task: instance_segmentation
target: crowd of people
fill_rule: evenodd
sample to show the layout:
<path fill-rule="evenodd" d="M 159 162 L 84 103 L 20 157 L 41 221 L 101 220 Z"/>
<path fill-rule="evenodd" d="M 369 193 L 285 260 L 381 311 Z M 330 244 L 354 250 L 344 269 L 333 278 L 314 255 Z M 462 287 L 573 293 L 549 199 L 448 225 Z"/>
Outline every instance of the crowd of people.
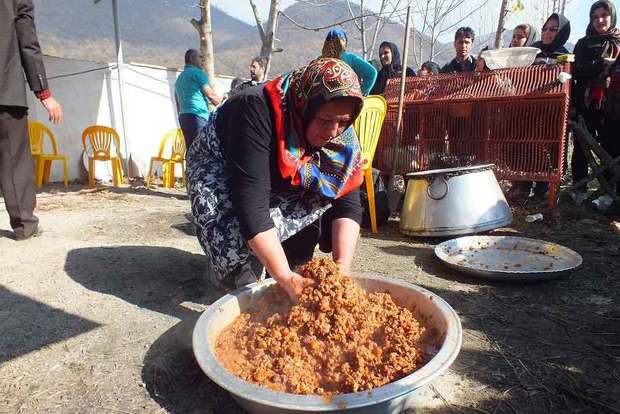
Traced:
<path fill-rule="evenodd" d="M 454 35 L 455 57 L 443 67 L 431 61 L 421 64 L 417 74 L 402 61 L 397 46 L 389 41 L 380 44 L 378 62 L 368 62 L 348 50 L 347 34 L 339 28 L 330 31 L 317 58 L 302 68 L 269 80 L 265 80 L 265 61 L 258 56 L 249 63 L 250 80 L 236 82 L 226 96 L 219 96 L 209 85 L 209 79 L 202 69 L 204 61 L 200 51 L 191 48 L 185 55 L 185 67 L 174 86 L 180 125 L 187 143 L 188 189 L 199 240 L 211 263 L 210 278 L 215 283 L 242 285 L 258 280 L 267 272 L 294 298 L 310 282 L 294 272 L 295 266 L 311 258 L 317 243 L 323 252 L 331 252 L 336 263 L 347 273 L 351 267 L 362 215 L 359 188 L 362 182 L 364 160 L 352 126 L 361 110 L 365 94 L 383 94 L 389 79 L 404 76 L 434 76 L 438 74 L 489 70 L 483 57 L 473 55 L 476 38 L 472 28 L 462 27 Z M 29 85 L 49 113 L 51 122 L 62 120 L 62 109 L 52 96 L 47 83 L 33 20 L 32 0 L 13 0 L 12 15 L 2 15 L 0 34 L 0 54 L 5 70 L 0 80 L 0 183 L 16 240 L 22 240 L 39 234 L 38 219 L 34 216 L 35 198 L 32 161 L 28 144 L 26 95 L 21 81 L 24 71 Z M 620 33 L 614 4 L 608 0 L 598 0 L 591 6 L 589 24 L 574 50 L 572 107 L 575 113 L 583 117 L 590 132 L 613 157 L 620 156 L 620 140 L 617 132 L 620 125 Z M 571 32 L 570 22 L 563 16 L 554 13 L 543 23 L 540 40 L 536 28 L 528 24 L 518 25 L 513 31 L 510 47 L 532 46 L 540 50 L 534 64 L 555 64 L 560 56 L 569 52 L 565 47 Z M 588 165 L 578 144 L 572 159 L 573 182 L 577 182 L 588 174 Z M 583 200 L 586 188 L 578 188 L 575 201 Z"/>
<path fill-rule="evenodd" d="M 268 81 L 264 80 L 264 63 L 259 57 L 251 61 L 251 80 L 237 83 L 228 94 L 228 100 L 209 116 L 205 125 L 198 130 L 188 130 L 188 166 L 189 192 L 199 240 L 211 263 L 210 278 L 213 283 L 243 285 L 258 280 L 267 272 L 294 298 L 310 282 L 294 272 L 295 266 L 311 258 L 317 244 L 325 252 L 331 252 L 336 263 L 346 272 L 350 269 L 361 222 L 360 186 L 362 179 L 363 158 L 351 125 L 361 110 L 363 95 L 383 94 L 389 79 L 404 76 L 424 76 L 489 70 L 483 56 L 474 56 L 475 33 L 470 27 L 462 27 L 455 31 L 454 42 L 455 57 L 442 67 L 431 60 L 422 64 L 417 74 L 402 61 L 397 46 L 389 41 L 380 44 L 378 62 L 368 62 L 347 49 L 347 34 L 341 29 L 330 30 L 318 57 L 306 66 Z M 616 28 L 616 9 L 610 0 L 599 0 L 592 5 L 589 26 L 575 48 L 573 108 L 585 118 L 590 132 L 614 158 L 620 155 L 617 133 L 620 99 L 614 100 L 619 88 L 615 76 L 620 76 L 620 70 L 616 60 L 620 51 L 620 32 Z M 540 39 L 534 25 L 521 24 L 514 28 L 509 47 L 535 47 L 539 49 L 534 65 L 556 64 L 560 56 L 570 53 L 565 46 L 571 34 L 570 21 L 555 12 L 543 23 Z M 577 144 L 572 159 L 574 182 L 587 175 L 588 167 Z M 197 91 L 215 104 L 220 98 L 211 96 L 205 89 Z M 514 187 L 529 194 L 533 182 Z M 546 186 L 533 185 L 538 192 L 546 192 Z M 201 88 L 207 86 L 201 75 L 197 81 Z"/>

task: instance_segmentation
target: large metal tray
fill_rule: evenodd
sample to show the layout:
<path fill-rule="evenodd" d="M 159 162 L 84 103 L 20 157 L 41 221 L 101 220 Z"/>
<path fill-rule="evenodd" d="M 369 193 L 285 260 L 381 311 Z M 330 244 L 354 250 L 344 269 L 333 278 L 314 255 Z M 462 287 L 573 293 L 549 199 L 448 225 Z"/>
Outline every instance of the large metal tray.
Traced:
<path fill-rule="evenodd" d="M 520 282 L 545 280 L 554 278 L 564 274 L 582 265 L 582 257 L 574 251 L 563 246 L 554 243 L 528 238 L 509 236 L 469 236 L 450 240 L 435 246 L 435 255 L 448 266 L 457 270 L 483 279 Z"/>

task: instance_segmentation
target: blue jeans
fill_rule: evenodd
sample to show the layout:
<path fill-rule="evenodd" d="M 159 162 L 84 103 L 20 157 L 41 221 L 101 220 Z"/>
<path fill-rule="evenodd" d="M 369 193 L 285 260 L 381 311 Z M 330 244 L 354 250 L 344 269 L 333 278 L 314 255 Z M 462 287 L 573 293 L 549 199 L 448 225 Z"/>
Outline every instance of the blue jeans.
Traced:
<path fill-rule="evenodd" d="M 188 113 L 184 113 L 179 115 L 179 124 L 184 136 L 187 150 L 189 148 L 197 136 L 200 130 L 204 128 L 207 123 L 207 119 L 203 117 L 194 114 Z"/>

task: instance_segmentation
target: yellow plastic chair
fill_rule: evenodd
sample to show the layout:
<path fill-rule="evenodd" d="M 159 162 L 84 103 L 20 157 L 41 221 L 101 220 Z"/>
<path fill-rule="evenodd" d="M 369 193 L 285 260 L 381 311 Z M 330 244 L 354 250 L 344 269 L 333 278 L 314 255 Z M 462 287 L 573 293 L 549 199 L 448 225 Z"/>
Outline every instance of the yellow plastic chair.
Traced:
<path fill-rule="evenodd" d="M 364 180 L 365 180 L 370 212 L 371 228 L 372 233 L 377 233 L 377 227 L 376 210 L 374 194 L 374 185 L 372 171 L 372 164 L 387 109 L 387 105 L 386 101 L 382 96 L 376 95 L 372 95 L 364 98 L 364 104 L 361 112 L 354 124 L 354 128 L 358 136 L 364 157 L 368 161 L 364 166 Z"/>
<path fill-rule="evenodd" d="M 117 132 L 112 128 L 104 126 L 95 125 L 86 128 L 82 134 L 82 141 L 84 150 L 87 154 L 87 140 L 93 152 L 92 156 L 89 155 L 89 187 L 95 187 L 95 161 L 111 161 L 112 167 L 113 185 L 118 187 L 123 180 L 123 174 L 122 165 L 120 157 L 111 155 L 112 144 L 116 150 L 116 154 L 120 154 L 120 138 Z"/>
<path fill-rule="evenodd" d="M 62 161 L 63 165 L 64 183 L 66 189 L 68 186 L 68 172 L 67 161 L 65 155 L 59 154 L 55 137 L 51 130 L 42 123 L 34 121 L 29 121 L 28 126 L 31 152 L 35 165 L 35 184 L 37 188 L 41 188 L 43 184 L 48 182 L 51 174 L 51 166 L 53 161 Z M 45 136 L 47 136 L 51 142 L 52 152 L 51 154 L 44 152 L 44 146 Z"/>
<path fill-rule="evenodd" d="M 156 162 L 161 162 L 162 166 L 162 175 L 164 187 L 173 188 L 175 181 L 175 165 L 180 163 L 182 171 L 182 184 L 185 185 L 186 180 L 184 163 L 186 150 L 184 137 L 181 129 L 177 128 L 167 132 L 161 140 L 158 155 L 159 156 L 151 157 L 148 173 L 146 186 L 150 188 L 150 182 L 152 177 L 154 164 Z M 163 155 L 170 146 L 170 156 L 167 158 Z"/>

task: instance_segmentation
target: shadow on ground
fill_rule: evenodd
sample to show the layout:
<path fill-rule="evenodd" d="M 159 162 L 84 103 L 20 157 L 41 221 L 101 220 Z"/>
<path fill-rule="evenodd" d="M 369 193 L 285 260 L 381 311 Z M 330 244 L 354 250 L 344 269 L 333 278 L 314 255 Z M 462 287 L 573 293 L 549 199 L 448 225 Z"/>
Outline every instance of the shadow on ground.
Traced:
<path fill-rule="evenodd" d="M 206 257 L 201 254 L 195 254 L 175 248 L 154 246 L 117 246 L 113 247 L 94 247 L 75 249 L 68 252 L 65 264 L 65 271 L 74 280 L 90 290 L 116 296 L 128 302 L 141 307 L 183 319 L 194 312 L 180 305 L 186 301 L 210 303 L 220 297 L 224 292 L 211 287 L 204 277 L 206 266 Z"/>
<path fill-rule="evenodd" d="M 10 291 L 0 285 L 0 366 L 4 362 L 43 348 L 50 345 L 87 332 L 97 328 L 99 324 L 80 317 L 49 306 L 23 295 Z"/>
<path fill-rule="evenodd" d="M 168 412 L 174 414 L 197 413 L 214 413 L 240 414 L 247 413 L 232 398 L 229 393 L 210 380 L 202 371 L 195 360 L 191 346 L 191 333 L 199 314 L 196 313 L 193 317 L 188 318 L 178 324 L 159 337 L 148 350 L 145 356 L 142 372 L 142 378 L 152 398 Z"/>
<path fill-rule="evenodd" d="M 180 318 L 180 322 L 161 336 L 150 346 L 144 359 L 142 376 L 151 397 L 170 413 L 244 413 L 225 391 L 209 380 L 201 371 L 194 358 L 191 345 L 191 337 L 194 325 L 201 313 L 180 305 L 187 301 L 206 305 L 212 303 L 228 291 L 210 286 L 203 276 L 206 266 L 206 257 L 201 254 L 193 254 L 176 248 L 140 246 L 120 246 L 74 249 L 68 253 L 64 269 L 70 277 L 90 290 L 112 295 L 141 307 Z"/>
<path fill-rule="evenodd" d="M 60 183 L 50 183 L 37 190 L 38 197 L 45 198 L 48 194 L 59 195 L 57 194 L 68 195 L 102 191 L 107 191 L 119 194 L 125 194 L 146 195 L 167 198 L 173 198 L 181 200 L 188 200 L 188 195 L 184 189 L 172 189 L 156 186 L 146 187 L 142 181 L 132 182 L 129 186 L 115 187 L 109 184 L 99 184 L 92 188 L 88 187 L 88 185 L 79 183 L 75 184 L 70 184 L 67 189 Z"/>

